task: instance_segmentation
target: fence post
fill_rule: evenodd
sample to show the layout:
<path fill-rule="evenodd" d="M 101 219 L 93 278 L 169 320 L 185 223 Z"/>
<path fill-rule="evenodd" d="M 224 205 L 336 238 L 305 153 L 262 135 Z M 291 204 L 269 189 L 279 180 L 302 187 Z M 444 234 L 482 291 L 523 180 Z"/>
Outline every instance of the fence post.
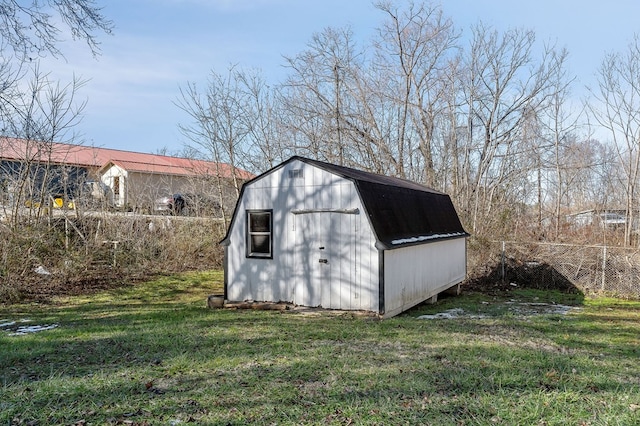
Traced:
<path fill-rule="evenodd" d="M 605 292 L 606 280 L 606 265 L 607 249 L 607 245 L 603 246 L 602 267 L 602 268 L 601 291 Z"/>
<path fill-rule="evenodd" d="M 501 277 L 502 281 L 504 281 L 506 277 L 505 276 L 505 243 L 506 242 L 502 241 L 501 260 Z"/>

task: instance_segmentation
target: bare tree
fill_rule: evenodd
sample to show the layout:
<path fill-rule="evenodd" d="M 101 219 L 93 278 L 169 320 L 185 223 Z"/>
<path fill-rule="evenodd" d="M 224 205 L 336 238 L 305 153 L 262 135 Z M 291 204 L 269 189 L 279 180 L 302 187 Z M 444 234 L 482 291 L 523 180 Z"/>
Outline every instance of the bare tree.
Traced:
<path fill-rule="evenodd" d="M 42 168 L 33 164 L 46 162 L 53 142 L 63 142 L 71 130 L 79 121 L 85 102 L 76 100 L 77 91 L 83 83 L 75 77 L 72 82 L 64 85 L 52 82 L 45 73 L 40 70 L 38 57 L 48 54 L 56 56 L 62 55 L 58 46 L 65 31 L 69 31 L 73 39 L 85 40 L 94 56 L 100 52 L 96 32 L 111 33 L 112 23 L 105 18 L 100 7 L 92 0 L 56 0 L 36 1 L 0 0 L 0 27 L 1 41 L 0 58 L 0 127 L 2 135 L 23 139 L 28 147 L 23 156 L 21 170 L 26 174 L 25 178 L 33 176 L 33 167 Z M 44 197 L 50 181 L 50 167 L 46 166 L 44 170 L 36 173 L 42 186 L 37 193 L 37 197 Z M 17 180 L 18 193 L 12 194 L 19 202 L 25 195 L 23 190 L 34 185 L 33 179 Z M 8 173 L 15 179 L 16 173 L 15 168 Z"/>
<path fill-rule="evenodd" d="M 562 214 L 563 206 L 568 208 L 567 197 L 570 187 L 571 177 L 579 170 L 592 168 L 593 160 L 592 156 L 572 155 L 584 151 L 576 141 L 576 133 L 581 112 L 573 113 L 568 106 L 571 84 L 574 80 L 564 69 L 559 68 L 558 72 L 550 76 L 550 83 L 554 86 L 547 107 L 541 111 L 541 123 L 545 150 L 548 154 L 544 167 L 552 172 L 551 177 L 547 179 L 547 190 L 553 202 L 552 210 L 553 214 L 554 234 L 557 239 L 559 235 L 562 222 Z M 565 49 L 558 53 L 564 58 L 569 54 Z M 542 202 L 539 198 L 539 211 L 542 211 Z"/>
<path fill-rule="evenodd" d="M 295 141 L 297 150 L 316 158 L 341 164 L 351 164 L 359 161 L 356 145 L 352 142 L 365 135 L 359 125 L 353 121 L 354 93 L 357 89 L 362 57 L 355 45 L 351 28 L 340 29 L 328 28 L 322 32 L 314 34 L 306 50 L 294 57 L 284 58 L 291 73 L 281 88 L 283 106 L 289 117 L 286 122 L 290 132 Z"/>
<path fill-rule="evenodd" d="M 385 1 L 377 4 L 377 8 L 385 14 L 387 19 L 379 31 L 380 41 L 376 43 L 376 66 L 386 71 L 384 75 L 388 77 L 385 94 L 395 103 L 397 122 L 394 138 L 397 146 L 394 150 L 397 154 L 399 160 L 397 174 L 421 181 L 432 187 L 436 186 L 436 169 L 435 161 L 437 125 L 445 105 L 443 95 L 448 79 L 445 73 L 451 71 L 447 64 L 455 52 L 458 36 L 450 19 L 444 17 L 440 8 L 421 3 L 417 5 L 411 3 L 404 11 Z"/>
<path fill-rule="evenodd" d="M 192 123 L 180 125 L 180 130 L 192 142 L 191 148 L 199 152 L 201 157 L 214 161 L 217 167 L 214 177 L 222 213 L 226 220 L 228 210 L 232 208 L 233 202 L 238 196 L 243 182 L 238 173 L 239 167 L 244 167 L 250 151 L 257 144 L 251 138 L 261 132 L 256 126 L 260 119 L 250 114 L 258 101 L 254 98 L 261 93 L 253 83 L 257 83 L 243 72 L 232 66 L 224 76 L 212 71 L 208 85 L 204 92 L 200 92 L 194 83 L 189 83 L 181 92 L 177 105 L 191 117 Z M 225 179 L 226 165 L 230 166 L 231 184 Z M 228 193 L 230 187 L 234 194 L 230 197 Z"/>
<path fill-rule="evenodd" d="M 442 156 L 442 148 L 437 145 L 437 122 L 442 119 L 443 99 L 442 92 L 450 78 L 443 74 L 449 71 L 448 62 L 455 52 L 456 35 L 450 20 L 444 18 L 439 8 L 412 4 L 405 8 L 396 7 L 389 2 L 380 2 L 375 5 L 386 18 L 369 48 L 356 44 L 350 28 L 339 29 L 328 28 L 314 36 L 304 52 L 286 59 L 291 72 L 283 88 L 285 107 L 290 117 L 298 149 L 314 157 L 347 165 L 355 165 L 372 171 L 413 179 L 436 187 L 436 155 Z"/>
<path fill-rule="evenodd" d="M 183 106 L 194 118 L 192 125 L 184 127 L 193 142 L 214 158 L 237 165 L 251 165 L 250 170 L 264 170 L 293 153 L 410 179 L 451 193 L 464 221 L 474 233 L 485 234 L 507 229 L 518 221 L 536 232 L 553 216 L 558 235 L 561 212 L 589 196 L 585 186 L 577 196 L 572 190 L 578 178 L 591 172 L 597 185 L 590 192 L 601 197 L 607 150 L 593 140 L 580 141 L 577 135 L 577 117 L 565 110 L 571 80 L 566 73 L 567 51 L 537 44 L 534 31 L 515 29 L 499 32 L 480 24 L 473 26 L 468 46 L 464 46 L 451 20 L 431 4 L 409 2 L 403 7 L 382 0 L 375 5 L 384 18 L 373 39 L 360 45 L 349 28 L 327 28 L 313 36 L 303 51 L 284 60 L 289 73 L 284 83 L 272 89 L 260 77 L 235 70 L 211 80 L 209 89 L 202 95 L 193 85 L 183 92 Z"/>
<path fill-rule="evenodd" d="M 278 103 L 280 97 L 278 90 L 270 87 L 258 72 L 239 72 L 238 77 L 243 84 L 246 95 L 247 103 L 244 107 L 245 113 L 243 117 L 249 133 L 250 146 L 246 149 L 244 166 L 247 170 L 264 171 L 273 167 L 290 156 L 293 152 L 292 148 L 287 143 L 286 127 L 283 122 L 282 111 Z"/>
<path fill-rule="evenodd" d="M 523 144 L 523 124 L 530 119 L 532 112 L 537 112 L 546 104 L 553 91 L 551 77 L 562 69 L 564 62 L 563 56 L 553 54 L 554 48 L 546 47 L 539 59 L 535 60 L 533 54 L 535 36 L 532 31 L 510 30 L 501 35 L 480 24 L 474 28 L 471 49 L 468 53 L 465 79 L 463 86 L 466 93 L 467 139 L 470 143 L 471 157 L 468 163 L 472 168 L 468 171 L 471 177 L 468 196 L 472 230 L 477 231 L 490 217 L 498 199 L 505 194 L 505 190 L 518 189 L 512 185 L 522 185 L 521 180 L 528 170 L 522 167 L 530 152 Z"/>
<path fill-rule="evenodd" d="M 110 34 L 114 26 L 102 13 L 102 8 L 96 5 L 95 0 L 46 0 L 42 1 L 14 0 L 0 0 L 0 32 L 3 42 L 10 46 L 14 54 L 21 60 L 32 60 L 40 55 L 48 53 L 57 56 L 61 55 L 58 45 L 64 29 L 58 26 L 58 22 L 62 21 L 74 39 L 85 41 L 94 55 L 99 54 L 99 42 L 95 33 L 102 32 Z"/>
<path fill-rule="evenodd" d="M 75 139 L 73 128 L 78 124 L 86 102 L 76 100 L 77 91 L 83 86 L 83 81 L 77 79 L 65 84 L 49 80 L 48 75 L 43 73 L 36 67 L 25 90 L 14 89 L 10 102 L 4 102 L 0 108 L 0 120 L 6 133 L 13 135 L 22 141 L 19 165 L 13 165 L 11 170 L 3 169 L 3 176 L 13 181 L 11 213 L 15 226 L 20 219 L 20 208 L 26 200 L 43 207 L 47 202 L 51 191 L 66 192 L 71 186 L 69 173 L 75 175 L 79 171 L 69 169 L 60 164 L 53 165 L 52 161 L 54 142 L 62 142 Z M 39 216 L 43 210 L 38 208 L 29 212 Z"/>
<path fill-rule="evenodd" d="M 630 245 L 638 197 L 638 179 L 640 172 L 640 38 L 636 35 L 625 53 L 611 53 L 606 56 L 598 71 L 598 87 L 595 96 L 597 103 L 592 105 L 591 111 L 599 124 L 608 131 L 612 138 L 619 157 L 621 169 L 624 174 L 626 182 L 625 186 L 627 221 L 625 229 L 625 245 Z"/>

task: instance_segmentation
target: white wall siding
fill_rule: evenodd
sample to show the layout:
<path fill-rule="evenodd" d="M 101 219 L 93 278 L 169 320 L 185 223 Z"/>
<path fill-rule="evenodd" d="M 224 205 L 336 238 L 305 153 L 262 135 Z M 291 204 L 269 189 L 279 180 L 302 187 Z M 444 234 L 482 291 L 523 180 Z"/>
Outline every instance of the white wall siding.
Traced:
<path fill-rule="evenodd" d="M 126 193 L 128 182 L 128 176 L 127 171 L 118 166 L 112 164 L 101 176 L 101 181 L 110 188 L 114 196 L 114 204 L 117 206 L 125 206 L 127 202 Z M 115 177 L 119 177 L 119 188 L 114 188 Z"/>
<path fill-rule="evenodd" d="M 273 215 L 273 222 L 274 259 L 264 259 L 246 258 L 246 209 L 272 209 L 269 200 L 270 193 L 247 187 L 244 192 L 244 196 L 238 205 L 237 216 L 230 233 L 230 244 L 228 248 L 228 264 L 227 268 L 228 276 L 228 299 L 233 300 L 251 300 L 272 301 L 285 300 L 278 298 L 279 291 L 274 280 L 277 269 L 274 260 L 277 259 L 275 252 L 278 239 L 279 226 L 275 209 Z"/>
<path fill-rule="evenodd" d="M 128 178 L 126 188 L 127 193 L 126 196 L 127 202 L 132 208 L 145 210 L 153 208 L 155 200 L 161 197 L 170 195 L 176 193 L 184 193 L 186 188 L 188 188 L 191 178 L 185 176 L 165 175 L 134 172 L 128 172 Z"/>
<path fill-rule="evenodd" d="M 466 273 L 466 238 L 458 238 L 385 251 L 384 255 L 385 305 L 385 316 L 393 316 L 435 295 L 464 280 Z"/>
<path fill-rule="evenodd" d="M 374 247 L 375 239 L 354 184 L 350 181 L 301 161 L 293 161 L 246 185 L 228 236 L 227 259 L 227 298 L 232 300 L 286 301 L 298 304 L 335 309 L 357 309 L 378 311 L 378 278 L 377 251 Z M 247 209 L 273 209 L 273 259 L 258 259 L 246 258 L 246 213 Z M 322 210 L 357 209 L 359 214 L 323 211 Z M 290 170 L 299 170 L 296 177 L 290 177 Z M 328 263 L 321 263 L 319 259 L 326 259 Z"/>

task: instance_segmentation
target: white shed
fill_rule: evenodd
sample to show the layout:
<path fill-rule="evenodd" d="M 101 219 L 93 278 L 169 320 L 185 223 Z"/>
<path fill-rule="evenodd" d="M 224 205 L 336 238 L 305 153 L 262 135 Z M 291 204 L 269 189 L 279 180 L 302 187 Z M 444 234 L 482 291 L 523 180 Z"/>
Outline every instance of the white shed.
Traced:
<path fill-rule="evenodd" d="M 466 234 L 448 195 L 407 180 L 379 175 L 300 157 L 292 158 L 244 184 L 226 235 L 222 242 L 225 247 L 224 273 L 225 299 L 232 301 L 288 302 L 299 305 L 332 309 L 373 311 L 385 317 L 394 316 L 460 283 L 466 276 Z"/>

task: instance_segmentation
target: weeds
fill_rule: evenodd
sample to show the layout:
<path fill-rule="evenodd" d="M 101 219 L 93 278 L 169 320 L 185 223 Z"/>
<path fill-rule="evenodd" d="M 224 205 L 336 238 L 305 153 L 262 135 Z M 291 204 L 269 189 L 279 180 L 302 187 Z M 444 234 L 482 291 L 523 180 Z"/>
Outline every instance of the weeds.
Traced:
<path fill-rule="evenodd" d="M 137 281 L 160 274 L 217 268 L 221 267 L 222 248 L 217 244 L 223 236 L 224 230 L 221 223 L 214 219 L 200 218 L 111 215 L 103 215 L 67 218 L 57 217 L 48 221 L 32 222 L 23 226 L 19 224 L 12 228 L 0 224 L 0 303 L 15 303 L 21 301 L 46 301 L 57 295 L 91 293 L 119 286 L 126 282 Z"/>

